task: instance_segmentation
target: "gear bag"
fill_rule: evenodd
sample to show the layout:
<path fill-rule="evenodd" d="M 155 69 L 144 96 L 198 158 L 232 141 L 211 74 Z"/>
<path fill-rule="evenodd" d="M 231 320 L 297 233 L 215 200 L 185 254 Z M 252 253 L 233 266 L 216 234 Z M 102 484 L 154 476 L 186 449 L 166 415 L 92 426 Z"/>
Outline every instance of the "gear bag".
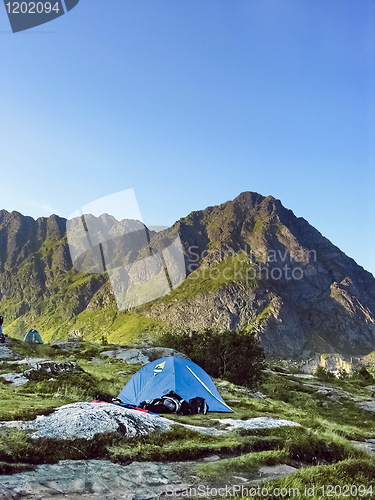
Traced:
<path fill-rule="evenodd" d="M 201 397 L 196 397 L 189 400 L 189 403 L 192 409 L 192 414 L 197 414 L 201 413 L 205 414 L 207 413 L 209 409 L 208 404 L 207 404 L 205 399 Z"/>
<path fill-rule="evenodd" d="M 139 406 L 140 407 L 156 413 L 174 413 L 182 415 L 187 415 L 192 413 L 192 408 L 190 404 L 181 397 L 172 391 L 160 398 L 158 398 L 141 402 Z"/>

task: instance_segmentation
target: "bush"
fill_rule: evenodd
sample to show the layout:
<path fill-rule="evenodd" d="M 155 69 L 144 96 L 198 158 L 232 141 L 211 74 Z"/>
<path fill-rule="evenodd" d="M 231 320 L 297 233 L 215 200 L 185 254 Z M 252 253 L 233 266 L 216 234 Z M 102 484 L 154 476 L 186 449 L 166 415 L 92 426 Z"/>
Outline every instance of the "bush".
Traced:
<path fill-rule="evenodd" d="M 315 372 L 315 376 L 316 376 L 318 380 L 325 382 L 329 382 L 335 380 L 336 378 L 334 374 L 330 372 L 329 372 L 324 368 L 322 366 L 318 366 Z"/>
<path fill-rule="evenodd" d="M 262 370 L 265 366 L 265 357 L 263 351 L 254 335 L 245 331 L 232 331 L 218 332 L 210 330 L 206 330 L 201 333 L 196 332 L 168 333 L 163 336 L 164 343 L 169 347 L 172 347 L 187 354 L 190 358 L 208 372 L 211 376 L 223 378 L 235 384 L 244 385 L 253 388 L 257 386 L 261 380 Z"/>
<path fill-rule="evenodd" d="M 362 386 L 370 385 L 375 383 L 375 379 L 364 366 L 359 370 L 354 372 L 352 378 L 355 381 L 359 382 Z"/>

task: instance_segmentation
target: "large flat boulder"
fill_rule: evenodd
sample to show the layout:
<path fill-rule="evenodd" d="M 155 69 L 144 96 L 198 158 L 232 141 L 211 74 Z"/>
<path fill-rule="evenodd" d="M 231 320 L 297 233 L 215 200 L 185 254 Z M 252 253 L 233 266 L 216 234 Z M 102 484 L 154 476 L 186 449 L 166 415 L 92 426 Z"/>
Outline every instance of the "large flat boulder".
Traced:
<path fill-rule="evenodd" d="M 167 490 L 172 488 L 178 490 L 183 489 L 188 486 L 176 471 L 175 465 L 168 463 L 146 462 L 135 462 L 126 466 L 115 464 L 105 460 L 64 460 L 52 465 L 46 464 L 37 466 L 34 471 L 17 474 L 0 476 L 0 500 L 11 500 L 21 498 L 25 500 L 58 500 L 62 499 L 77 500 L 139 500 L 143 499 L 158 500 Z"/>
<path fill-rule="evenodd" d="M 34 421 L 19 422 L 16 428 L 31 431 L 31 438 L 39 438 L 43 437 L 56 439 L 71 440 L 79 438 L 91 440 L 96 434 L 118 432 L 131 438 L 150 434 L 154 432 L 164 432 L 169 431 L 173 422 L 159 416 L 118 406 L 111 403 L 101 403 L 79 402 L 57 408 L 53 413 L 46 416 L 38 416 Z"/>

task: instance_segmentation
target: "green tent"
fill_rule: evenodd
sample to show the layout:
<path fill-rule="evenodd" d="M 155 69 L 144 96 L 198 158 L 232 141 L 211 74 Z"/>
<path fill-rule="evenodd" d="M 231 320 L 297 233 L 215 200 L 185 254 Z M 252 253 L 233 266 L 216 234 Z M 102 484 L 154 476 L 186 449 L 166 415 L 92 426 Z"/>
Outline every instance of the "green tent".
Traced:
<path fill-rule="evenodd" d="M 25 343 L 32 343 L 43 344 L 43 341 L 38 331 L 32 329 L 25 335 L 24 340 Z"/>

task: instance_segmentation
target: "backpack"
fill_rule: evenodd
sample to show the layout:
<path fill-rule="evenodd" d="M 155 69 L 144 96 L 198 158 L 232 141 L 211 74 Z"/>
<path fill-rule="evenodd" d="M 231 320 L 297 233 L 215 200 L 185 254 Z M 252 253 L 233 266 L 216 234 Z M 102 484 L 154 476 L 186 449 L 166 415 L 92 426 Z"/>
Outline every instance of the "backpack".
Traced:
<path fill-rule="evenodd" d="M 189 400 L 189 403 L 192 409 L 192 414 L 197 414 L 201 413 L 206 414 L 209 409 L 205 399 L 201 397 L 196 397 Z"/>
<path fill-rule="evenodd" d="M 171 391 L 167 394 L 166 394 L 160 398 L 156 398 L 152 400 L 147 400 L 140 403 L 138 407 L 157 413 L 174 413 L 182 415 L 187 415 L 192 413 L 192 406 L 181 397 L 172 391 Z"/>
<path fill-rule="evenodd" d="M 192 409 L 191 405 L 180 396 L 173 391 L 172 390 L 161 398 L 166 402 L 163 404 L 174 405 L 176 409 L 172 412 L 182 415 L 187 415 L 192 413 Z"/>

